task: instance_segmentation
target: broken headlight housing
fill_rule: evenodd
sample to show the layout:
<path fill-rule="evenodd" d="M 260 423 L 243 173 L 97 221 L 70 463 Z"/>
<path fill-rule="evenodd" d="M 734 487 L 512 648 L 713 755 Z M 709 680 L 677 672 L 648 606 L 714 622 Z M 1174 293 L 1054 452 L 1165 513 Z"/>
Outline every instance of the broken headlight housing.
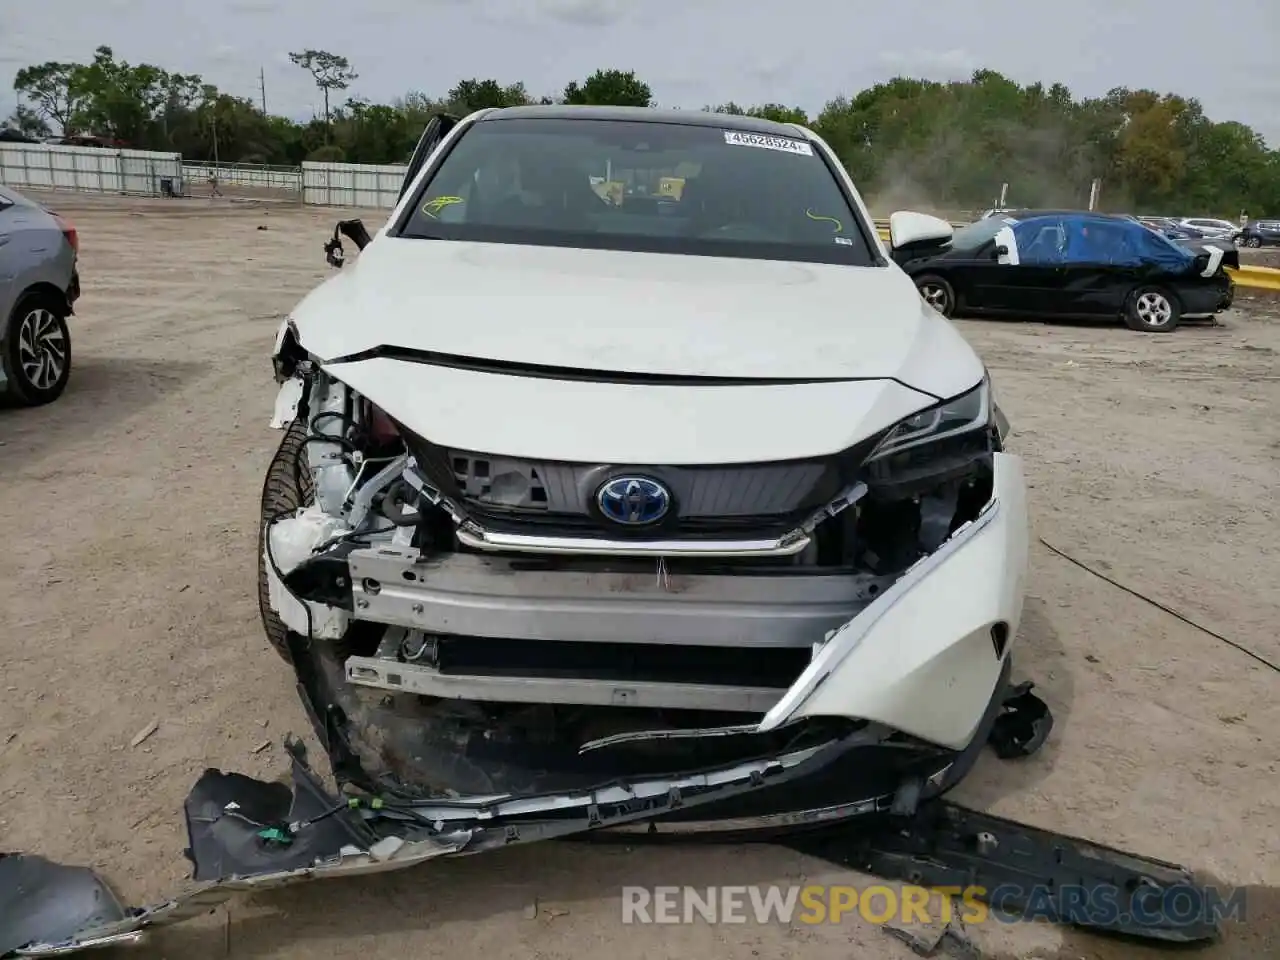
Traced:
<path fill-rule="evenodd" d="M 931 444 L 964 434 L 988 429 L 995 425 L 995 408 L 989 374 L 984 371 L 983 379 L 976 387 L 961 395 L 907 417 L 891 428 L 868 458 L 868 462 L 926 444 Z"/>
<path fill-rule="evenodd" d="M 971 390 L 905 418 L 888 431 L 864 463 L 865 480 L 875 493 L 893 498 L 914 496 L 948 481 L 989 471 L 991 453 L 1002 449 L 1003 419 L 995 404 L 989 375 L 985 371 L 982 381 Z"/>

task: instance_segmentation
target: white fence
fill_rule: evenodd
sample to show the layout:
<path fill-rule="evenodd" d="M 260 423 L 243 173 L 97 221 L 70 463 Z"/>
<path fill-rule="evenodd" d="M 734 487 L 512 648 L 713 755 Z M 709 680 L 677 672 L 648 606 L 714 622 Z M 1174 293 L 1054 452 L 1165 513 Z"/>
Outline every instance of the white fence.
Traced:
<path fill-rule="evenodd" d="M 0 143 L 0 182 L 18 188 L 157 196 L 163 195 L 162 181 L 168 180 L 175 191 L 181 189 L 182 165 L 180 154 L 132 150 L 50 145 Z"/>
<path fill-rule="evenodd" d="M 353 207 L 371 209 L 392 209 L 397 203 L 406 167 L 402 165 L 372 165 L 337 163 L 304 162 L 302 166 L 302 199 L 305 204 Z"/>
<path fill-rule="evenodd" d="M 183 162 L 179 154 L 69 146 L 0 143 L 0 182 L 14 187 L 155 196 L 167 195 L 163 180 L 175 195 L 205 195 L 211 175 L 216 175 L 219 188 L 241 188 L 271 190 L 292 195 L 305 204 L 391 210 L 396 205 L 405 170 L 405 166 L 307 162 L 300 167 Z"/>

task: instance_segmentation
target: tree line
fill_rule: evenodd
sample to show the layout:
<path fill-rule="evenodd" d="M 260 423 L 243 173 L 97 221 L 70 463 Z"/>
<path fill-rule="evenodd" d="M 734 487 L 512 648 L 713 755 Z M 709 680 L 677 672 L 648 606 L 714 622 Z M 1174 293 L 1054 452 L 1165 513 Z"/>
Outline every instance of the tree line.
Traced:
<path fill-rule="evenodd" d="M 1246 124 L 1209 120 L 1197 100 L 1174 94 L 1116 88 L 1101 97 L 1076 99 L 1065 85 L 1020 84 L 985 68 L 963 82 L 939 82 L 898 77 L 829 101 L 816 116 L 779 103 L 745 106 L 730 102 L 701 109 L 807 124 L 831 144 L 865 195 L 883 205 L 927 204 L 940 209 L 970 209 L 993 204 L 1005 183 L 1010 204 L 1084 206 L 1094 179 L 1100 179 L 1102 209 L 1226 216 L 1280 214 L 1280 153 Z M 440 97 L 413 90 L 390 104 L 376 104 L 349 92 L 359 75 L 344 56 L 311 48 L 289 54 L 293 63 L 310 75 L 323 97 L 324 113 L 302 123 L 266 112 L 264 103 L 226 93 L 198 76 L 118 59 L 110 47 L 100 46 L 89 63 L 46 62 L 19 69 L 13 84 L 20 103 L 9 125 L 34 136 L 90 134 L 139 148 L 180 152 L 186 160 L 296 165 L 306 159 L 370 163 L 404 163 L 431 114 L 535 103 L 655 105 L 650 86 L 630 71 L 604 68 L 552 95 L 532 94 L 523 83 L 474 78 L 462 80 Z"/>

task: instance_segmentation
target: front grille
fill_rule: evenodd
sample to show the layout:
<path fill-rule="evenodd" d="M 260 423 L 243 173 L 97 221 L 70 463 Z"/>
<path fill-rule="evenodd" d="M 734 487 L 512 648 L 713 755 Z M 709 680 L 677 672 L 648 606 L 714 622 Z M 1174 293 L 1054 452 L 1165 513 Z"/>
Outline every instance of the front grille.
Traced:
<path fill-rule="evenodd" d="M 825 501 L 814 493 L 828 467 L 818 460 L 792 463 L 733 466 L 637 468 L 637 472 L 651 475 L 669 485 L 682 519 L 719 518 L 755 518 L 784 515 Z M 579 464 L 527 461 L 460 451 L 447 452 L 456 487 L 465 501 L 481 509 L 508 510 L 584 516 L 593 515 L 596 491 L 603 482 L 620 471 L 608 465 Z"/>
<path fill-rule="evenodd" d="M 692 465 L 595 464 L 535 460 L 440 447 L 421 437 L 409 435 L 409 446 L 426 478 L 460 506 L 471 519 L 490 531 L 521 535 L 576 536 L 647 540 L 658 538 L 751 539 L 783 536 L 830 502 L 857 479 L 862 461 L 880 439 L 878 434 L 830 457 L 772 463 Z M 675 505 L 666 518 L 652 526 L 632 528 L 605 520 L 598 512 L 595 495 L 610 478 L 633 473 L 652 477 L 668 487 Z"/>

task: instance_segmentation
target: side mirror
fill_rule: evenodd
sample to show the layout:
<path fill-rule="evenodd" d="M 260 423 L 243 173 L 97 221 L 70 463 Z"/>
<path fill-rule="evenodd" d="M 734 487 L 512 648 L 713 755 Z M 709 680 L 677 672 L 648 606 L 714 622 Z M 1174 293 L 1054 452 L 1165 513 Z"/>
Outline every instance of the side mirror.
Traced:
<path fill-rule="evenodd" d="M 946 221 L 930 215 L 908 211 L 900 211 L 892 214 L 889 221 L 890 245 L 895 250 L 914 245 L 940 245 L 950 241 L 954 232 L 952 226 Z"/>
<path fill-rule="evenodd" d="M 357 250 L 362 250 L 371 242 L 372 238 L 360 219 L 338 221 L 331 240 L 324 245 L 327 263 L 334 268 L 341 269 L 346 261 L 340 236 L 345 237 L 356 245 Z"/>

